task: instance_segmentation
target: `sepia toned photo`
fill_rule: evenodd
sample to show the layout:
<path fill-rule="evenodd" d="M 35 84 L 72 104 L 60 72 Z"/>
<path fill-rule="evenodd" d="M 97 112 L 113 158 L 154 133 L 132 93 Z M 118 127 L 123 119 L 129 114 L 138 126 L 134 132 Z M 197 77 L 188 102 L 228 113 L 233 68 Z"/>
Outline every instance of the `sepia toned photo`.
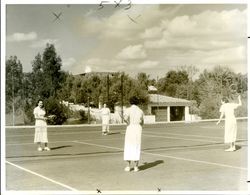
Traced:
<path fill-rule="evenodd" d="M 1 38 L 2 42 L 1 49 L 1 95 L 1 194 L 33 194 L 37 195 L 58 194 L 209 194 L 249 194 L 248 153 L 248 77 L 247 50 L 249 38 L 247 26 L 248 6 L 245 1 L 229 3 L 148 1 L 119 0 L 107 1 L 13 1 L 5 0 L 1 7 Z"/>

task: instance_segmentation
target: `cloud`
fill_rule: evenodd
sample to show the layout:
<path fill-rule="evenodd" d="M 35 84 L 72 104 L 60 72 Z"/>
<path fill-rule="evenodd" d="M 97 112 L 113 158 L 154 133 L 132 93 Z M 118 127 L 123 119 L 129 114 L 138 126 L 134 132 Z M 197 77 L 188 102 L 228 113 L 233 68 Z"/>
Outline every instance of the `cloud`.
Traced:
<path fill-rule="evenodd" d="M 240 46 L 238 47 L 225 49 L 221 51 L 211 51 L 208 55 L 203 58 L 202 62 L 208 64 L 216 64 L 214 63 L 221 64 L 228 64 L 228 63 L 233 65 L 239 63 L 244 63 L 244 60 L 246 60 L 246 48 L 242 46 Z"/>
<path fill-rule="evenodd" d="M 70 70 L 72 66 L 76 63 L 76 59 L 72 57 L 71 58 L 63 59 L 62 61 L 63 67 L 61 67 L 65 70 Z"/>
<path fill-rule="evenodd" d="M 47 43 L 53 44 L 57 44 L 57 48 L 58 46 L 58 40 L 56 39 L 44 39 L 37 41 L 33 42 L 30 46 L 32 48 L 40 48 L 45 47 Z"/>
<path fill-rule="evenodd" d="M 124 59 L 122 60 L 133 59 L 142 59 L 146 58 L 146 52 L 144 48 L 143 49 L 143 45 L 135 45 L 131 46 L 131 45 L 127 47 L 122 50 L 117 56 L 118 59 Z"/>
<path fill-rule="evenodd" d="M 140 38 L 145 39 L 156 38 L 160 38 L 162 34 L 162 28 L 160 27 L 152 27 L 154 28 L 147 29 L 142 33 L 140 34 Z"/>
<path fill-rule="evenodd" d="M 180 49 L 203 50 L 212 50 L 225 48 L 238 46 L 244 42 L 246 36 L 246 10 L 242 11 L 236 9 L 234 10 L 224 11 L 220 12 L 212 11 L 206 11 L 201 13 L 197 15 L 189 16 L 185 15 L 176 17 L 171 20 L 165 20 L 161 22 L 161 25 L 148 29 L 144 33 L 144 37 L 146 38 L 145 34 L 149 34 L 149 32 L 153 32 L 157 29 L 161 28 L 162 34 L 162 38 L 157 38 L 153 40 L 145 39 L 145 48 L 160 49 L 167 48 Z"/>
<path fill-rule="evenodd" d="M 93 71 L 92 70 L 90 66 L 86 66 L 85 69 L 85 73 L 89 73 Z"/>
<path fill-rule="evenodd" d="M 145 61 L 137 65 L 138 68 L 145 69 L 152 69 L 158 66 L 159 62 L 157 61 L 153 61 L 147 60 L 149 61 Z"/>
<path fill-rule="evenodd" d="M 37 33 L 35 32 L 32 32 L 28 33 L 14 33 L 11 35 L 7 36 L 7 41 L 10 42 L 17 42 L 28 41 L 32 41 L 37 39 Z"/>
<path fill-rule="evenodd" d="M 88 67 L 94 72 L 115 72 L 124 71 L 126 67 L 126 62 L 121 60 L 112 59 L 96 58 L 89 58 L 91 59 L 84 60 L 73 67 L 72 68 L 72 72 L 74 72 L 76 74 L 83 73 L 85 72 L 87 67 Z"/>
<path fill-rule="evenodd" d="M 124 11 L 124 9 L 118 9 L 111 15 L 106 16 L 100 15 L 102 17 L 97 17 L 92 16 L 91 12 L 84 17 L 80 24 L 80 28 L 83 36 L 88 35 L 97 35 L 100 39 L 113 38 L 117 39 L 121 38 L 124 40 L 129 40 L 138 38 L 139 34 L 143 32 L 146 27 L 156 23 L 160 22 L 161 17 L 167 16 L 168 14 L 165 9 L 160 9 L 160 5 L 155 5 L 133 5 L 133 9 L 131 9 Z M 129 18 L 133 18 L 137 23 L 135 23 Z M 105 5 L 108 6 L 114 6 L 112 5 Z"/>

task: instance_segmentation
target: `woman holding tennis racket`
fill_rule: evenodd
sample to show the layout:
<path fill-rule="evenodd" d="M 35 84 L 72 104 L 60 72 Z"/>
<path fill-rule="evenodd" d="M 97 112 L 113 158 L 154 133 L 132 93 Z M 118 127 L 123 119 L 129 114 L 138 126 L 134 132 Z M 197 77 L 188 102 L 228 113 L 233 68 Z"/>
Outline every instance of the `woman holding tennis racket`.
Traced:
<path fill-rule="evenodd" d="M 228 99 L 224 97 L 221 101 L 222 104 L 220 108 L 220 113 L 221 113 L 218 123 L 217 121 L 217 125 L 219 124 L 224 115 L 225 115 L 225 130 L 224 139 L 224 143 L 230 144 L 230 147 L 224 151 L 230 151 L 228 152 L 235 151 L 236 149 L 235 144 L 237 133 L 237 124 L 236 119 L 234 114 L 234 110 L 240 106 L 242 105 L 241 98 L 240 94 L 238 97 L 238 103 L 229 103 L 229 101 Z"/>
<path fill-rule="evenodd" d="M 42 145 L 43 142 L 45 144 L 44 149 L 45 151 L 49 151 L 50 149 L 48 146 L 47 129 L 47 124 L 45 115 L 46 113 L 43 105 L 43 101 L 41 100 L 38 101 L 38 106 L 35 108 L 33 113 L 36 121 L 35 122 L 35 132 L 34 143 L 37 143 L 38 145 L 38 151 L 42 151 L 43 150 Z"/>

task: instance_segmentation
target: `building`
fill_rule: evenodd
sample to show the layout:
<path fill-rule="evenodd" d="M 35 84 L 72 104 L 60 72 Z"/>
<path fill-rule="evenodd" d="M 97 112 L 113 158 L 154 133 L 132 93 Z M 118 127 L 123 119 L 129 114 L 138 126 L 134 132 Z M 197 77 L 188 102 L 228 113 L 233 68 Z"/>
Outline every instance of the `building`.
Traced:
<path fill-rule="evenodd" d="M 185 100 L 186 99 L 175 98 L 167 96 L 156 94 L 149 94 L 149 98 L 148 111 L 150 114 L 155 115 L 155 118 L 156 122 L 159 121 L 168 121 L 166 122 L 175 121 L 188 121 L 190 116 L 189 113 L 189 108 L 192 104 L 191 101 Z"/>

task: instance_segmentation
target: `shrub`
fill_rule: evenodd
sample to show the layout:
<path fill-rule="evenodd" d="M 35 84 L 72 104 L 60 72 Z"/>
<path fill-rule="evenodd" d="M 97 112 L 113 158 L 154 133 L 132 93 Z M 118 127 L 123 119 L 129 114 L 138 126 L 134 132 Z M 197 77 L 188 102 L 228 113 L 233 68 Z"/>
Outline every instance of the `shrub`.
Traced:
<path fill-rule="evenodd" d="M 45 101 L 45 107 L 48 119 L 48 121 L 47 119 L 48 124 L 55 125 L 60 125 L 64 123 L 67 119 L 68 108 L 62 104 L 56 99 L 53 97 L 51 97 L 46 100 Z"/>
<path fill-rule="evenodd" d="M 87 121 L 88 119 L 88 114 L 83 110 L 79 110 L 80 120 L 83 121 Z"/>

